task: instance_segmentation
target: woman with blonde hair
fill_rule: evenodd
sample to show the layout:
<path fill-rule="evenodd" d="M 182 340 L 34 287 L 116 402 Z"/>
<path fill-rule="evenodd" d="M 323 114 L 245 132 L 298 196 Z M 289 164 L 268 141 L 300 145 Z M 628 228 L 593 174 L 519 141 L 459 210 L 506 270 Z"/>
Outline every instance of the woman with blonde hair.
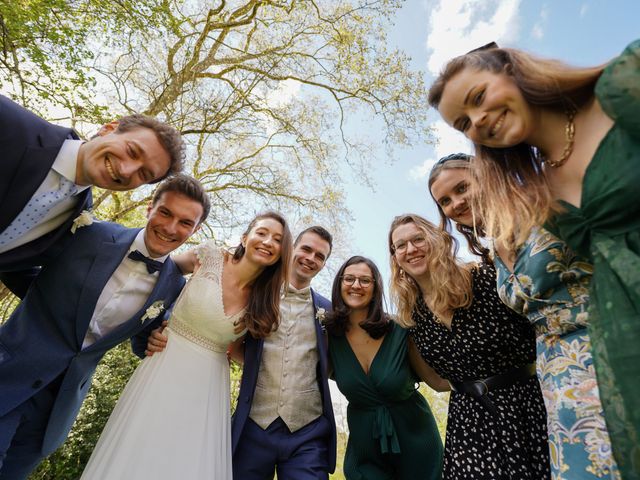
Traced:
<path fill-rule="evenodd" d="M 640 191 L 640 41 L 636 40 L 618 57 L 605 66 L 574 68 L 557 61 L 536 58 L 519 50 L 495 48 L 470 52 L 449 62 L 430 90 L 429 100 L 448 124 L 464 133 L 476 146 L 474 165 L 480 186 L 477 203 L 486 233 L 499 244 L 514 248 L 523 244 L 534 227 L 544 225 L 594 266 L 590 292 L 590 332 L 603 406 L 616 460 L 624 478 L 640 478 L 640 392 L 637 381 L 640 376 Z"/>
<path fill-rule="evenodd" d="M 410 336 L 422 358 L 437 375 L 450 383 L 453 391 L 450 398 L 445 446 L 443 477 L 449 480 L 473 478 L 477 480 L 506 478 L 519 479 L 548 479 L 549 471 L 545 408 L 535 372 L 535 343 L 533 329 L 526 319 L 505 306 L 498 297 L 495 284 L 495 270 L 492 264 L 465 264 L 456 259 L 457 242 L 452 236 L 414 213 L 395 217 L 390 228 L 388 243 L 391 259 L 391 293 L 398 310 L 398 322 L 410 329 Z"/>
<path fill-rule="evenodd" d="M 569 477 L 582 480 L 601 478 L 618 479 L 619 475 L 612 453 L 594 369 L 589 335 L 587 331 L 589 296 L 588 291 L 593 269 L 591 265 L 573 252 L 566 244 L 545 229 L 533 229 L 528 239 L 515 251 L 495 251 L 492 260 L 497 270 L 498 293 L 503 302 L 517 312 L 527 317 L 535 328 L 537 343 L 537 372 L 546 406 L 552 480 L 558 480 Z M 452 220 L 456 222 L 456 227 L 466 238 L 473 252 L 489 251 L 479 242 L 483 232 L 481 221 L 473 213 L 473 199 L 478 188 L 471 170 L 471 156 L 458 153 L 441 158 L 431 171 L 428 182 L 430 193 L 437 205 L 441 217 L 440 227 L 450 232 Z"/>

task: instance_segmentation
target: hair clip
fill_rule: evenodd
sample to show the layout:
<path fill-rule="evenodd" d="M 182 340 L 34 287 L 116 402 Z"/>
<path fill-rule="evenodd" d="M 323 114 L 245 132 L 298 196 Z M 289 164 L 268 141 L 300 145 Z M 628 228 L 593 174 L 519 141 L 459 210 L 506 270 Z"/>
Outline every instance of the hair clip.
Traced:
<path fill-rule="evenodd" d="M 495 48 L 499 48 L 498 44 L 494 41 L 491 42 L 484 45 L 471 50 L 466 53 L 469 54 L 474 52 L 477 52 L 491 49 Z"/>

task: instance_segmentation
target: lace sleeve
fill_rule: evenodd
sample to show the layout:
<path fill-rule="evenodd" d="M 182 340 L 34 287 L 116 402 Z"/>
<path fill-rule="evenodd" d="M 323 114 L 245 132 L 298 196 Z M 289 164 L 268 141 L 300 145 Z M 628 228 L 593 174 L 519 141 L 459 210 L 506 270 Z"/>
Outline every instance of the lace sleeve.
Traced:
<path fill-rule="evenodd" d="M 595 89 L 596 95 L 606 113 L 617 123 L 637 137 L 640 137 L 640 39 L 629 44 L 622 54 L 616 58 L 607 66 L 599 79 Z"/>
<path fill-rule="evenodd" d="M 200 268 L 197 273 L 200 275 L 210 278 L 218 279 L 224 257 L 224 252 L 220 247 L 216 245 L 214 241 L 210 240 L 197 246 L 195 250 L 198 260 L 200 264 Z"/>

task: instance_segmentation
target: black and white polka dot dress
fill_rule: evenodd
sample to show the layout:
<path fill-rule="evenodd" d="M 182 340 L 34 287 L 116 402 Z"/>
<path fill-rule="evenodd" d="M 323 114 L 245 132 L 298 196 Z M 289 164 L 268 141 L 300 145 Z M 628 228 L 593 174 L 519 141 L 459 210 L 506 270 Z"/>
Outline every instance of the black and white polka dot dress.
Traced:
<path fill-rule="evenodd" d="M 497 416 L 468 394 L 452 392 L 449 405 L 445 449 L 443 479 L 448 480 L 468 479 L 479 480 L 528 480 L 549 478 L 549 462 L 546 426 L 546 413 L 538 381 L 535 376 L 525 381 L 491 391 L 488 395 L 498 410 Z M 534 362 L 536 358 L 534 330 L 525 318 L 512 311 L 501 302 L 496 291 L 495 269 L 492 264 L 483 264 L 473 269 L 473 287 L 474 301 L 469 308 L 455 310 L 450 330 L 436 320 L 420 296 L 413 313 L 414 326 L 410 333 L 423 358 L 442 377 L 456 382 L 483 379 Z"/>

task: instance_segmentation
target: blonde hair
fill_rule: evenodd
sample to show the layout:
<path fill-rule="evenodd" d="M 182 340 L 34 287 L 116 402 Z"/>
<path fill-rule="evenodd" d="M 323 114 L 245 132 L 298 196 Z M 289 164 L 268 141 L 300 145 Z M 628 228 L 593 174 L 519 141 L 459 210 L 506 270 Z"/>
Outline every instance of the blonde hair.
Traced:
<path fill-rule="evenodd" d="M 460 263 L 456 258 L 457 242 L 450 234 L 438 228 L 422 217 L 415 214 L 404 214 L 394 218 L 390 228 L 388 239 L 391 275 L 390 290 L 391 297 L 398 310 L 397 322 L 405 328 L 415 326 L 411 315 L 420 294 L 429 299 L 428 304 L 435 316 L 443 316 L 451 310 L 469 307 L 473 301 L 472 284 L 472 278 L 470 265 Z M 393 233 L 397 227 L 412 223 L 425 235 L 428 267 L 425 273 L 429 287 L 428 291 L 422 292 L 416 280 L 401 269 L 397 262 L 392 237 Z"/>
<path fill-rule="evenodd" d="M 505 247 L 512 249 L 524 243 L 533 227 L 544 224 L 553 214 L 562 210 L 553 197 L 543 169 L 543 159 L 539 151 L 531 145 L 523 143 L 510 148 L 492 148 L 475 144 L 475 158 L 472 162 L 474 173 L 479 183 L 478 193 L 474 198 L 474 206 L 483 222 L 486 234 Z M 477 50 L 455 58 L 448 63 L 429 90 L 429 104 L 438 109 L 446 84 L 456 75 L 467 68 L 479 71 L 488 71 L 510 75 L 529 104 L 542 108 L 561 112 L 578 110 L 593 98 L 595 85 L 603 70 L 605 65 L 583 68 L 573 67 L 556 60 L 542 59 L 515 49 L 492 48 L 485 50 Z"/>

